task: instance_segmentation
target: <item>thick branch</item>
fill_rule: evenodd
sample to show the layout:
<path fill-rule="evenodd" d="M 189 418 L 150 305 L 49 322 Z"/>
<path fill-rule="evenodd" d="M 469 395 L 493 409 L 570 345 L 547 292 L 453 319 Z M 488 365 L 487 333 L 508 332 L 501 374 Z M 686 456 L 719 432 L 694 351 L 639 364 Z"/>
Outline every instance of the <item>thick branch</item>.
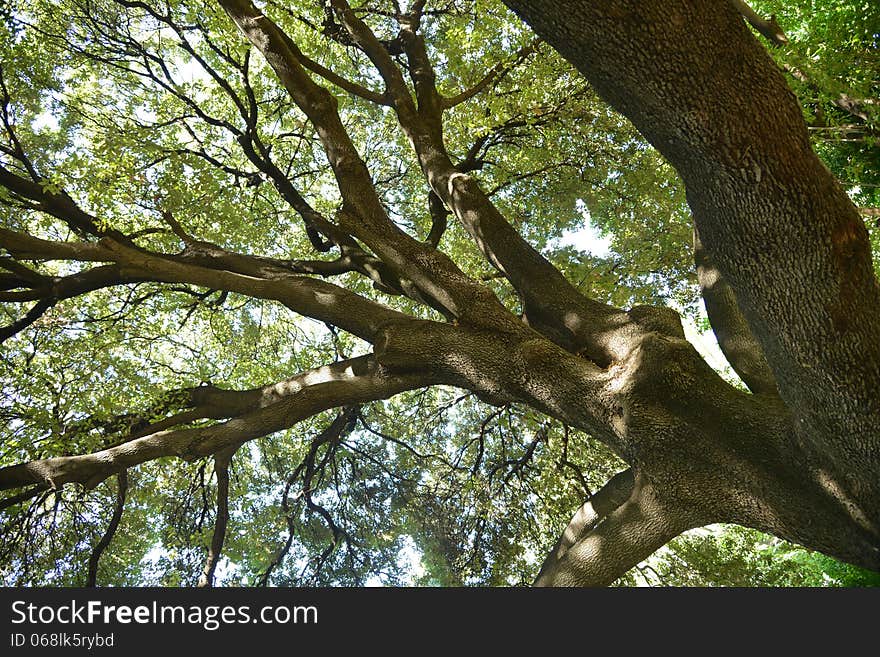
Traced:
<path fill-rule="evenodd" d="M 41 299 L 28 310 L 25 316 L 9 325 L 0 328 L 0 344 L 28 327 L 34 323 L 54 304 L 54 300 L 50 299 Z"/>
<path fill-rule="evenodd" d="M 189 264 L 173 257 L 154 255 L 128 247 L 111 240 L 103 240 L 102 244 L 122 267 L 124 273 L 148 277 L 152 280 L 170 282 L 185 282 L 213 289 L 221 289 L 261 298 L 277 300 L 296 312 L 340 327 L 370 342 L 379 327 L 388 322 L 407 318 L 403 314 L 328 282 L 302 276 L 291 275 L 282 279 L 257 278 L 227 271 L 214 270 Z"/>
<path fill-rule="evenodd" d="M 325 79 L 329 82 L 350 93 L 361 98 L 377 104 L 384 105 L 390 104 L 387 97 L 383 94 L 376 92 L 343 77 L 306 56 L 300 52 L 298 54 L 303 65 L 306 69 Z"/>
<path fill-rule="evenodd" d="M 212 253 L 203 248 L 202 255 L 217 255 L 215 259 L 200 257 L 198 249 L 175 256 L 151 253 L 128 246 L 108 238 L 95 245 L 47 241 L 0 229 L 0 243 L 17 257 L 78 259 L 116 261 L 117 265 L 95 268 L 64 279 L 57 279 L 50 295 L 51 299 L 66 298 L 110 285 L 144 280 L 173 283 L 186 283 L 243 294 L 249 296 L 279 301 L 295 312 L 333 324 L 369 341 L 380 326 L 390 321 L 405 319 L 405 315 L 329 282 L 292 274 L 278 263 L 224 251 L 218 249 Z M 217 267 L 227 264 L 249 273 L 243 274 L 190 264 L 190 259 Z"/>
<path fill-rule="evenodd" d="M 35 322 L 50 308 L 60 301 L 89 293 L 102 288 L 145 280 L 141 277 L 123 275 L 117 265 L 108 265 L 90 269 L 64 277 L 44 277 L 42 281 L 33 283 L 31 289 L 9 292 L 0 292 L 0 301 L 38 300 L 23 318 L 6 327 L 0 328 L 0 343 L 26 328 Z"/>
<path fill-rule="evenodd" d="M 334 241 L 340 248 L 342 255 L 333 261 L 299 260 L 282 260 L 259 256 L 245 255 L 228 251 L 214 244 L 198 240 L 191 240 L 182 256 L 185 261 L 215 269 L 222 269 L 254 277 L 278 280 L 290 278 L 290 273 L 296 273 L 326 277 L 351 272 L 357 272 L 372 280 L 375 288 L 394 295 L 402 295 L 442 312 L 446 309 L 439 301 L 428 296 L 410 281 L 399 277 L 382 261 L 368 254 L 348 235 L 337 229 L 331 232 Z"/>
<path fill-rule="evenodd" d="M 140 253 L 142 257 L 152 258 L 153 265 L 159 268 L 161 261 L 195 265 L 213 270 L 223 270 L 263 281 L 263 283 L 248 282 L 240 278 L 222 280 L 234 281 L 235 291 L 252 296 L 261 296 L 269 281 L 277 281 L 280 286 L 297 281 L 304 283 L 312 279 L 291 275 L 296 273 L 323 276 L 330 276 L 355 270 L 373 280 L 376 287 L 393 294 L 402 294 L 439 310 L 443 307 L 435 300 L 426 296 L 408 280 L 397 278 L 383 262 L 367 254 L 350 238 L 338 237 L 343 255 L 335 261 L 293 261 L 236 253 L 186 235 L 187 248 L 179 255 L 152 254 L 139 249 L 128 249 L 127 253 Z M 95 244 L 80 242 L 54 242 L 0 228 L 0 245 L 19 259 L 54 260 L 108 261 L 118 259 L 107 247 L 107 243 Z M 187 282 L 171 278 L 167 267 L 164 278 L 142 274 L 122 274 L 116 265 L 111 268 L 97 268 L 54 282 L 58 287 L 56 300 L 66 298 L 111 285 L 148 280 L 171 282 Z M 219 285 L 220 277 L 202 271 L 199 277 L 202 281 L 212 280 L 203 286 L 215 289 L 226 289 Z M 317 292 L 341 291 L 344 297 L 354 294 L 335 285 L 318 283 Z M 274 296 L 264 297 L 280 300 L 293 310 L 308 315 L 305 306 L 297 308 L 283 299 L 279 288 Z M 28 299 L 35 299 L 46 295 L 34 292 Z M 356 302 L 351 309 L 367 307 Z M 350 309 L 346 307 L 344 316 L 348 317 Z M 344 328 L 344 324 L 330 321 Z M 359 297 L 368 304 L 374 303 Z M 394 318 L 404 317 L 398 313 Z M 377 304 L 376 309 L 385 307 Z"/>
<path fill-rule="evenodd" d="M 665 506 L 659 499 L 650 484 L 637 477 L 633 486 L 623 478 L 611 484 L 608 501 L 614 504 L 630 489 L 629 497 L 606 515 L 593 521 L 589 514 L 592 510 L 585 511 L 583 527 L 574 527 L 576 539 L 560 557 L 550 564 L 546 562 L 535 584 L 539 586 L 607 586 L 669 541 L 691 526 L 685 516 Z M 577 514 L 572 523 L 581 524 Z M 567 539 L 563 535 L 562 544 Z"/>
<path fill-rule="evenodd" d="M 781 397 L 794 415 L 798 431 L 797 448 L 837 480 L 835 495 L 880 534 L 880 494 L 875 468 L 880 446 L 880 287 L 875 277 L 867 231 L 850 199 L 812 150 L 802 111 L 782 74 L 730 4 L 673 0 L 617 0 L 601 3 L 558 0 L 549 4 L 504 0 L 547 41 L 567 57 L 609 103 L 628 117 L 681 174 L 702 243 L 727 281 L 774 374 Z"/>
<path fill-rule="evenodd" d="M 41 239 L 22 233 L 0 227 L 0 247 L 4 248 L 17 258 L 23 260 L 49 260 L 53 259 L 64 260 L 97 261 L 107 261 L 111 259 L 106 249 L 97 244 L 86 242 L 73 241 L 69 242 L 60 242 Z"/>
<path fill-rule="evenodd" d="M 35 497 L 40 493 L 46 490 L 48 486 L 44 484 L 38 484 L 15 495 L 0 500 L 0 511 L 29 500 Z"/>
<path fill-rule="evenodd" d="M 727 360 L 736 372 L 754 394 L 778 394 L 774 377 L 767 363 L 760 345 L 754 337 L 739 308 L 734 294 L 703 247 L 695 229 L 694 234 L 694 254 L 697 276 L 709 320 L 720 347 Z"/>
<path fill-rule="evenodd" d="M 536 579 L 536 585 L 551 581 L 558 569 L 559 563 L 569 549 L 581 540 L 607 516 L 627 501 L 633 492 L 634 478 L 632 470 L 628 469 L 614 476 L 598 491 L 585 502 L 574 515 L 554 547 L 546 558 Z"/>
<path fill-rule="evenodd" d="M 142 412 L 121 414 L 107 419 L 94 416 L 66 426 L 63 436 L 66 440 L 98 429 L 104 436 L 105 447 L 113 447 L 132 440 L 205 419 L 223 420 L 239 416 L 269 406 L 298 392 L 309 385 L 325 382 L 347 380 L 352 373 L 368 367 L 370 356 L 360 356 L 308 371 L 278 382 L 247 390 L 230 390 L 208 385 L 168 391 L 160 395 L 154 403 Z"/>
<path fill-rule="evenodd" d="M 324 368 L 303 374 L 299 381 L 306 384 L 294 393 L 277 401 L 224 422 L 206 427 L 157 432 L 92 454 L 51 458 L 7 467 L 0 469 L 0 490 L 36 484 L 46 484 L 56 489 L 70 482 L 92 487 L 121 470 L 169 455 L 192 459 L 212 454 L 235 445 L 285 429 L 315 414 L 333 407 L 383 399 L 407 390 L 433 384 L 435 380 L 431 374 L 392 374 L 368 357 L 363 359 L 346 363 L 342 373 L 337 372 L 338 368 L 328 368 L 334 376 L 329 379 L 322 372 Z"/>

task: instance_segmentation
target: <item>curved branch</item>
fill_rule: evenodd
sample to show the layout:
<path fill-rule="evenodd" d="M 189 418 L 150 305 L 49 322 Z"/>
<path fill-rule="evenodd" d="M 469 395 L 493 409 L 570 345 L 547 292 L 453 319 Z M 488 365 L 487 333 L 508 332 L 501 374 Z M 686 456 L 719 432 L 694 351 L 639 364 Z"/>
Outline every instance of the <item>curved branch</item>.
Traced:
<path fill-rule="evenodd" d="M 734 370 L 754 394 L 778 394 L 775 378 L 767 363 L 760 345 L 754 337 L 738 307 L 735 295 L 703 247 L 696 229 L 694 229 L 694 256 L 698 281 L 705 304 L 709 320 L 722 352 Z"/>
<path fill-rule="evenodd" d="M 66 242 L 51 241 L 38 238 L 26 234 L 0 227 L 0 247 L 9 251 L 12 255 L 21 260 L 72 260 L 100 262 L 109 260 L 109 255 L 106 249 L 99 245 L 94 243 L 76 241 Z"/>
<path fill-rule="evenodd" d="M 100 559 L 106 549 L 111 543 L 120 523 L 125 505 L 128 486 L 127 470 L 122 469 L 117 476 L 118 485 L 116 502 L 111 520 L 104 533 L 90 555 L 86 585 L 88 587 L 95 587 L 96 585 L 98 567 Z"/>
<path fill-rule="evenodd" d="M 62 190 L 55 191 L 49 180 L 41 179 L 37 182 L 20 177 L 16 175 L 4 167 L 0 165 L 0 185 L 19 197 L 36 202 L 41 210 L 63 221 L 79 235 L 101 235 L 118 234 L 114 231 L 104 229 L 96 218 L 81 209 L 67 193 Z"/>
<path fill-rule="evenodd" d="M 609 501 L 613 504 L 629 491 L 629 497 L 606 514 L 594 520 L 589 510 L 574 518 L 573 542 L 562 555 L 544 566 L 536 582 L 535 586 L 605 586 L 609 585 L 673 538 L 694 525 L 684 514 L 670 508 L 661 502 L 652 486 L 638 475 L 631 486 L 622 472 L 618 480 L 609 491 Z M 564 534 L 561 545 L 568 540 Z"/>
<path fill-rule="evenodd" d="M 290 504 L 290 494 L 293 484 L 301 477 L 303 478 L 302 489 L 296 493 L 295 498 L 304 497 L 309 511 L 315 512 L 322 516 L 333 535 L 332 541 L 319 558 L 319 567 L 336 548 L 340 539 L 345 538 L 346 534 L 336 523 L 326 509 L 315 502 L 311 494 L 313 489 L 312 480 L 316 472 L 315 458 L 320 447 L 329 443 L 332 447 L 338 445 L 347 433 L 353 429 L 353 424 L 359 412 L 359 407 L 354 406 L 342 409 L 330 424 L 312 440 L 307 455 L 288 478 L 282 494 L 281 506 L 288 529 L 288 533 L 284 543 L 260 576 L 257 586 L 266 586 L 273 570 L 281 565 L 292 545 L 295 534 L 295 521 Z M 332 448 L 318 466 L 318 469 L 323 468 L 332 454 Z"/>
<path fill-rule="evenodd" d="M 391 294 L 400 294 L 441 311 L 443 307 L 439 302 L 425 295 L 409 281 L 397 277 L 385 263 L 363 251 L 353 239 L 323 219 L 334 230 L 332 235 L 344 255 L 333 261 L 287 260 L 231 252 L 212 243 L 186 236 L 187 248 L 178 255 L 155 254 L 139 249 L 133 249 L 144 254 L 216 270 L 224 270 L 254 278 L 270 280 L 294 280 L 291 274 L 317 275 L 324 277 L 355 271 L 371 279 L 376 288 Z M 0 245 L 19 259 L 52 260 L 108 261 L 116 259 L 105 245 L 83 242 L 53 242 L 0 227 Z M 96 268 L 64 279 L 58 292 L 59 298 L 67 298 L 109 285 L 158 279 L 151 277 L 129 275 L 125 276 L 118 270 Z M 39 298 L 40 294 L 29 292 L 24 300 Z M 217 289 L 216 282 L 205 287 Z M 175 233 L 183 233 L 178 223 Z M 104 271 L 103 278 L 96 272 L 100 269 Z M 235 290 L 245 294 L 255 295 L 255 289 L 251 293 Z M 4 269 L 16 262 L 8 261 Z M 53 280 L 40 276 L 40 281 Z M 174 218 L 166 214 L 166 222 Z"/>
<path fill-rule="evenodd" d="M 546 558 L 535 581 L 536 586 L 552 580 L 559 567 L 559 563 L 569 549 L 595 528 L 597 524 L 629 499 L 633 491 L 635 479 L 631 468 L 615 475 L 598 491 L 589 498 L 576 512 L 554 547 Z"/>
<path fill-rule="evenodd" d="M 392 374 L 368 356 L 362 358 L 304 373 L 291 385 L 296 391 L 274 402 L 272 395 L 284 392 L 287 382 L 281 383 L 273 390 L 250 391 L 267 404 L 223 422 L 205 427 L 156 432 L 101 451 L 83 455 L 56 457 L 0 468 L 0 490 L 44 483 L 55 490 L 69 483 L 79 483 L 91 488 L 118 471 L 169 455 L 192 460 L 285 429 L 315 414 L 335 407 L 388 398 L 403 391 L 435 384 L 434 375 L 416 373 Z"/>
<path fill-rule="evenodd" d="M 102 288 L 146 280 L 141 277 L 123 275 L 117 265 L 107 265 L 86 270 L 64 277 L 45 277 L 40 281 L 29 284 L 27 290 L 0 293 L 0 301 L 38 300 L 23 318 L 6 327 L 0 328 L 0 344 L 37 321 L 46 311 L 60 301 L 85 294 Z"/>
<path fill-rule="evenodd" d="M 483 78 L 471 87 L 454 96 L 442 98 L 441 103 L 444 109 L 450 109 L 469 100 L 483 91 L 490 85 L 499 81 L 529 56 L 538 50 L 538 46 L 542 43 L 542 39 L 534 39 L 527 45 L 518 50 L 509 62 L 500 62 L 493 66 Z"/>
<path fill-rule="evenodd" d="M 264 15 L 248 0 L 219 0 L 221 5 L 244 34 L 262 53 L 295 104 L 300 108 L 315 127 L 337 181 L 344 203 L 339 215 L 341 227 L 362 241 L 399 276 L 411 280 L 424 294 L 438 302 L 449 316 L 484 324 L 488 321 L 510 323 L 511 319 L 491 291 L 464 274 L 450 258 L 409 236 L 390 220 L 376 191 L 370 173 L 342 123 L 334 97 L 309 77 L 291 44 L 290 38 L 272 21 Z M 344 2 L 333 2 L 342 11 L 346 25 L 361 24 Z M 379 44 L 400 82 L 402 78 L 384 48 Z M 395 91 L 395 107 L 399 112 L 398 102 L 403 96 Z M 411 99 L 406 107 L 413 107 Z"/>

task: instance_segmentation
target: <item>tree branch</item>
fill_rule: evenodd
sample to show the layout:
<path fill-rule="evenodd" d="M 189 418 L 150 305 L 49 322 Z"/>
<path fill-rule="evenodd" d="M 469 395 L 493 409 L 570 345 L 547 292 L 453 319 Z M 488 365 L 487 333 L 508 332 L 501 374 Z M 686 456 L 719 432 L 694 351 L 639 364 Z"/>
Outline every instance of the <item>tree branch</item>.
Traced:
<path fill-rule="evenodd" d="M 122 267 L 123 273 L 147 277 L 151 280 L 170 282 L 185 282 L 213 289 L 219 289 L 279 301 L 295 312 L 336 325 L 370 342 L 379 327 L 388 322 L 408 318 L 407 316 L 331 283 L 303 276 L 291 275 L 275 278 L 259 278 L 227 271 L 219 271 L 186 263 L 185 259 L 147 253 L 123 245 L 112 240 L 102 240 L 102 245 Z"/>
<path fill-rule="evenodd" d="M 589 508 L 576 514 L 571 524 L 573 542 L 558 558 L 555 551 L 550 555 L 535 583 L 536 586 L 605 586 L 609 585 L 673 538 L 692 526 L 686 515 L 671 509 L 661 502 L 652 486 L 639 476 L 632 480 L 630 475 L 622 473 L 611 480 L 607 499 L 600 506 L 619 504 L 603 516 Z M 570 540 L 565 533 L 559 543 L 561 547 Z M 628 490 L 629 496 L 619 503 Z"/>
<path fill-rule="evenodd" d="M 55 302 L 51 299 L 41 299 L 28 310 L 24 317 L 7 326 L 0 327 L 0 344 L 1 344 L 37 321 Z"/>
<path fill-rule="evenodd" d="M 111 543 L 120 523 L 125 505 L 128 486 L 127 470 L 123 469 L 117 474 L 117 496 L 113 514 L 109 524 L 101 538 L 92 551 L 89 560 L 86 587 L 96 587 L 99 561 L 105 550 Z"/>
<path fill-rule="evenodd" d="M 273 399 L 272 394 L 283 394 L 289 384 L 295 392 L 224 422 L 205 427 L 156 432 L 101 451 L 83 455 L 56 457 L 0 468 L 0 490 L 44 483 L 55 490 L 69 483 L 79 483 L 91 488 L 118 471 L 155 459 L 170 456 L 194 459 L 285 429 L 315 414 L 330 408 L 387 398 L 406 390 L 434 384 L 436 380 L 432 374 L 392 374 L 368 356 L 301 374 L 295 382 L 278 384 L 272 389 L 257 393 L 263 401 Z"/>
<path fill-rule="evenodd" d="M 55 189 L 50 181 L 46 179 L 35 181 L 24 179 L 0 165 L 0 185 L 19 197 L 36 202 L 41 210 L 63 221 L 79 235 L 91 235 L 96 236 L 109 235 L 120 236 L 118 232 L 102 228 L 100 222 L 93 216 L 81 209 L 67 193 L 60 189 Z"/>
<path fill-rule="evenodd" d="M 219 289 L 259 298 L 278 300 L 295 312 L 333 324 L 369 341 L 381 325 L 391 321 L 406 319 L 405 315 L 334 284 L 305 276 L 292 274 L 289 268 L 276 261 L 235 254 L 204 243 L 194 244 L 190 250 L 175 256 L 151 253 L 108 238 L 95 245 L 47 241 L 0 229 L 0 244 L 16 256 L 44 259 L 77 259 L 115 261 L 115 265 L 94 268 L 66 278 L 55 280 L 48 298 L 57 299 L 66 298 L 111 285 L 140 281 L 194 284 L 211 289 Z M 218 267 L 226 265 L 248 273 L 209 268 L 203 265 Z M 15 325 L 8 330 L 22 328 Z"/>
<path fill-rule="evenodd" d="M 445 255 L 407 235 L 390 220 L 376 191 L 370 174 L 342 123 L 338 113 L 336 101 L 326 89 L 316 84 L 307 74 L 291 45 L 291 40 L 277 25 L 257 10 L 249 0 L 219 0 L 221 5 L 249 40 L 261 51 L 292 99 L 315 127 L 336 178 L 344 203 L 339 215 L 341 227 L 361 240 L 400 277 L 409 279 L 427 296 L 437 301 L 450 316 L 484 324 L 487 319 L 509 323 L 510 319 L 490 290 L 469 278 Z M 359 21 L 344 3 L 335 3 L 342 8 L 346 24 Z"/>
<path fill-rule="evenodd" d="M 374 103 L 387 106 L 391 104 L 385 94 L 376 92 L 343 77 L 306 56 L 298 49 L 296 51 L 303 65 L 303 67 L 342 89 L 356 96 Z M 289 45 L 293 42 L 288 41 Z"/>
<path fill-rule="evenodd" d="M 829 100 L 838 108 L 863 123 L 872 123 L 872 117 L 867 108 L 878 101 L 854 98 L 844 92 L 840 92 L 834 97 L 832 90 L 827 91 L 833 97 Z M 823 90 L 809 75 L 796 66 L 783 62 L 780 67 L 787 73 L 816 92 L 822 94 Z M 871 125 L 864 126 L 854 126 L 876 137 L 876 132 Z"/>
<path fill-rule="evenodd" d="M 451 97 L 444 97 L 441 102 L 444 109 L 450 109 L 469 100 L 480 93 L 492 84 L 498 82 L 512 70 L 537 50 L 542 41 L 538 39 L 534 39 L 527 45 L 519 49 L 509 62 L 500 62 L 491 68 L 484 77 L 471 87 Z"/>
<path fill-rule="evenodd" d="M 559 563 L 569 549 L 585 537 L 601 521 L 628 500 L 632 494 L 635 480 L 631 469 L 627 469 L 615 475 L 598 491 L 589 498 L 576 512 L 554 547 L 546 558 L 535 581 L 536 585 L 551 581 L 559 566 Z"/>
<path fill-rule="evenodd" d="M 774 375 L 766 361 L 761 346 L 754 337 L 738 306 L 734 293 L 721 274 L 704 248 L 694 228 L 694 257 L 696 265 L 697 278 L 705 304 L 709 320 L 721 350 L 732 367 L 754 394 L 778 394 Z"/>
<path fill-rule="evenodd" d="M 770 19 L 765 19 L 759 15 L 743 0 L 730 0 L 735 9 L 763 36 L 775 46 L 781 46 L 787 44 L 789 40 L 782 30 L 777 21 L 775 15 L 771 15 Z"/>
<path fill-rule="evenodd" d="M 40 493 L 47 490 L 48 486 L 44 484 L 38 484 L 15 495 L 0 500 L 0 511 L 16 505 L 36 497 Z"/>
<path fill-rule="evenodd" d="M 681 175 L 701 240 L 730 287 L 776 379 L 781 399 L 793 414 L 797 433 L 789 448 L 837 482 L 834 492 L 860 525 L 876 535 L 880 526 L 880 494 L 873 455 L 880 453 L 880 366 L 880 286 L 873 268 L 869 236 L 856 207 L 812 149 L 801 106 L 780 71 L 730 3 L 649 0 L 590 3 L 568 0 L 544 3 L 504 0 L 585 76 L 610 105 L 624 113 Z M 651 24 L 650 35 L 640 29 Z"/>
<path fill-rule="evenodd" d="M 410 17 L 401 22 L 404 45 L 417 94 L 418 106 L 414 105 L 408 88 L 398 68 L 386 50 L 366 24 L 355 16 L 345 0 L 334 0 L 333 4 L 342 15 L 344 24 L 359 47 L 366 53 L 385 81 L 401 125 L 413 146 L 424 174 L 432 190 L 463 224 L 491 264 L 504 273 L 523 298 L 527 317 L 532 326 L 571 351 L 578 351 L 600 363 L 608 363 L 618 353 L 609 355 L 607 340 L 602 344 L 602 336 L 607 336 L 609 322 L 617 326 L 629 320 L 617 310 L 586 298 L 515 230 L 491 202 L 472 177 L 464 174 L 453 165 L 446 150 L 442 134 L 442 107 L 434 82 L 434 72 L 419 31 L 419 21 Z"/>
<path fill-rule="evenodd" d="M 213 587 L 215 570 L 221 555 L 226 533 L 229 516 L 228 507 L 229 483 L 229 464 L 238 446 L 234 446 L 214 454 L 214 466 L 217 485 L 216 517 L 214 530 L 205 565 L 197 585 L 199 587 Z"/>

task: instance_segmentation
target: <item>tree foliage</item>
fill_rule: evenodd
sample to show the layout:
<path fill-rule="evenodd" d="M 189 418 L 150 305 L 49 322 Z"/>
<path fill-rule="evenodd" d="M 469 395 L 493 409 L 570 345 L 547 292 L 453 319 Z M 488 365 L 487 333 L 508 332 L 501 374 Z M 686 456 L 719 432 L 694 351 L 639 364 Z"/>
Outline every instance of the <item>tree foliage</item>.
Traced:
<path fill-rule="evenodd" d="M 274 2 L 175 0 L 37 0 L 9 4 L 0 33 L 0 282 L 3 396 L 0 480 L 11 495 L 1 502 L 0 571 L 6 584 L 82 586 L 92 564 L 101 585 L 318 584 L 528 585 L 573 512 L 628 464 L 624 449 L 524 383 L 515 391 L 443 354 L 443 345 L 464 339 L 468 364 L 487 358 L 484 337 L 514 353 L 527 329 L 604 366 L 603 356 L 568 340 L 537 305 L 552 285 L 564 296 L 583 292 L 586 308 L 670 307 L 708 335 L 693 263 L 691 216 L 677 172 L 572 67 L 500 3 L 488 0 L 436 2 Z M 817 150 L 867 218 L 875 262 L 880 262 L 877 115 L 877 11 L 869 3 L 755 2 L 758 12 L 776 15 L 789 43 L 772 51 L 798 95 Z M 750 530 L 732 528 L 681 536 L 620 581 L 625 584 L 876 585 L 876 576 Z M 531 258 L 540 264 L 522 276 L 515 267 Z M 741 390 L 746 386 L 727 367 L 721 372 Z M 112 454 L 86 463 L 70 456 Z M 600 234 L 611 241 L 607 252 L 596 247 Z"/>

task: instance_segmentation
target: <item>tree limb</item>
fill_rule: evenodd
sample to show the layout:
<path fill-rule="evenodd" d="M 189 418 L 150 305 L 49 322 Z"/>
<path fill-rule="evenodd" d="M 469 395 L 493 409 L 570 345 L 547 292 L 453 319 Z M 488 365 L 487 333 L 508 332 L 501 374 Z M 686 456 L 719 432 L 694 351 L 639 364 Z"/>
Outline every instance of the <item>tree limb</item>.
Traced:
<path fill-rule="evenodd" d="M 44 484 L 38 484 L 15 495 L 0 500 L 0 511 L 36 497 L 40 493 L 47 490 L 48 486 Z"/>
<path fill-rule="evenodd" d="M 559 563 L 569 549 L 585 537 L 603 519 L 627 501 L 632 494 L 635 480 L 631 469 L 627 469 L 615 475 L 598 491 L 589 498 L 576 512 L 554 547 L 546 558 L 536 579 L 535 584 L 551 581 L 559 566 Z"/>
<path fill-rule="evenodd" d="M 117 476 L 117 496 L 112 517 L 103 535 L 92 551 L 89 560 L 86 587 L 93 587 L 97 586 L 97 572 L 100 559 L 106 549 L 112 541 L 121 520 L 126 500 L 128 486 L 127 469 L 122 469 Z"/>
<path fill-rule="evenodd" d="M 319 412 L 335 407 L 386 398 L 403 391 L 433 384 L 436 380 L 432 374 L 392 374 L 380 366 L 370 357 L 303 373 L 295 386 L 296 391 L 278 400 L 223 422 L 205 427 L 156 432 L 101 451 L 83 455 L 56 457 L 0 468 L 0 490 L 44 483 L 55 490 L 69 483 L 79 483 L 91 488 L 118 471 L 155 459 L 170 456 L 192 459 L 213 454 L 223 449 L 285 429 Z M 272 399 L 271 392 L 260 395 L 264 399 Z M 277 384 L 283 392 L 286 384 Z"/>
<path fill-rule="evenodd" d="M 876 103 L 877 102 L 865 99 L 857 99 L 844 92 L 840 92 L 835 96 L 832 95 L 831 102 L 838 108 L 861 122 L 870 123 L 872 118 L 865 107 Z M 789 74 L 797 80 L 811 88 L 815 92 L 822 93 L 822 89 L 809 75 L 799 68 L 793 65 L 786 63 L 782 63 L 781 66 L 784 71 Z M 872 130 L 871 126 L 857 126 L 862 129 L 875 134 Z"/>
<path fill-rule="evenodd" d="M 370 341 L 380 325 L 392 321 L 406 319 L 407 316 L 332 283 L 290 273 L 289 269 L 274 262 L 218 250 L 212 253 L 216 258 L 199 258 L 197 250 L 175 256 L 151 253 L 108 238 L 95 245 L 52 242 L 0 229 L 0 243 L 17 257 L 60 258 L 112 261 L 117 263 L 110 267 L 98 267 L 55 282 L 59 298 L 65 298 L 110 285 L 144 280 L 172 283 L 188 283 L 212 289 L 219 289 L 254 297 L 277 300 L 295 312 L 331 323 Z M 242 274 L 231 271 L 206 268 L 206 264 L 217 266 L 229 265 L 249 273 Z M 198 261 L 200 265 L 192 264 L 187 260 Z"/>
<path fill-rule="evenodd" d="M 490 85 L 497 82 L 537 50 L 542 41 L 534 38 L 529 44 L 518 50 L 509 62 L 499 62 L 488 71 L 484 77 L 471 87 L 451 97 L 444 97 L 441 102 L 445 109 L 450 109 L 469 100 L 483 91 Z"/>
<path fill-rule="evenodd" d="M 371 176 L 340 119 L 336 101 L 326 89 L 316 84 L 308 75 L 290 45 L 290 40 L 277 25 L 257 10 L 249 0 L 218 0 L 221 5 L 249 40 L 261 51 L 292 99 L 314 125 L 321 140 L 344 201 L 343 210 L 339 215 L 342 228 L 360 239 L 399 276 L 410 280 L 429 297 L 438 301 L 452 317 L 467 318 L 476 323 L 484 323 L 487 317 L 497 321 L 509 322 L 500 304 L 489 289 L 470 279 L 446 256 L 407 235 L 390 220 L 376 191 Z"/>
<path fill-rule="evenodd" d="M 203 570 L 198 582 L 197 587 L 209 587 L 213 586 L 215 570 L 220 558 L 225 539 L 229 515 L 228 506 L 229 484 L 229 464 L 238 446 L 234 446 L 214 454 L 214 467 L 217 484 L 216 518 L 214 530 Z"/>
<path fill-rule="evenodd" d="M 763 36 L 775 46 L 780 46 L 788 44 L 788 39 L 776 20 L 775 15 L 771 15 L 770 19 L 765 19 L 758 14 L 743 0 L 730 0 L 735 9 Z"/>
<path fill-rule="evenodd" d="M 612 506 L 629 492 L 629 497 L 602 517 L 592 509 L 581 510 L 573 519 L 572 536 L 575 540 L 561 556 L 554 559 L 556 552 L 550 555 L 535 583 L 536 586 L 608 586 L 677 535 L 690 528 L 691 524 L 685 515 L 671 509 L 661 502 L 652 486 L 637 475 L 632 485 L 627 480 L 631 475 L 622 477 L 616 481 L 612 479 L 607 501 Z M 570 539 L 564 534 L 560 542 L 560 548 Z"/>
<path fill-rule="evenodd" d="M 778 394 L 774 376 L 767 363 L 760 345 L 754 337 L 738 306 L 733 292 L 702 245 L 695 228 L 694 233 L 694 257 L 696 265 L 697 278 L 705 304 L 709 320 L 720 347 L 727 360 L 749 389 L 756 394 Z"/>
<path fill-rule="evenodd" d="M 34 323 L 54 304 L 54 300 L 50 299 L 41 299 L 28 310 L 24 317 L 7 326 L 0 327 L 0 344 L 12 337 Z"/>
<path fill-rule="evenodd" d="M 700 238 L 729 285 L 775 377 L 781 399 L 794 415 L 797 434 L 790 448 L 837 482 L 830 490 L 868 532 L 880 533 L 880 488 L 876 475 L 876 456 L 880 448 L 880 288 L 873 268 L 869 235 L 852 201 L 812 150 L 801 107 L 782 74 L 730 3 L 671 0 L 621 0 L 591 4 L 570 0 L 541 3 L 504 0 L 547 41 L 561 52 L 613 107 L 624 113 L 681 175 Z M 650 37 L 642 28 L 651 24 Z"/>
<path fill-rule="evenodd" d="M 296 312 L 336 325 L 370 342 L 380 326 L 390 321 L 407 319 L 407 316 L 331 283 L 303 276 L 291 275 L 283 279 L 261 278 L 196 266 L 174 257 L 151 254 L 131 248 L 112 240 L 103 240 L 101 244 L 123 268 L 123 272 L 165 282 L 185 282 L 213 289 L 221 289 L 261 298 L 277 300 Z"/>
<path fill-rule="evenodd" d="M 608 344 L 601 343 L 611 323 L 617 326 L 630 320 L 619 311 L 586 298 L 512 227 L 480 188 L 476 180 L 458 170 L 453 164 L 443 143 L 442 128 L 442 104 L 434 83 L 435 75 L 422 38 L 418 32 L 419 22 L 410 18 L 401 23 L 406 52 L 418 102 L 416 106 L 397 66 L 370 28 L 353 14 L 345 0 L 333 0 L 352 37 L 370 59 L 386 83 L 401 125 L 413 146 L 424 174 L 432 190 L 462 223 L 492 265 L 504 274 L 523 298 L 529 324 L 569 350 L 578 351 L 600 363 L 606 364 L 619 354 L 609 354 Z"/>

